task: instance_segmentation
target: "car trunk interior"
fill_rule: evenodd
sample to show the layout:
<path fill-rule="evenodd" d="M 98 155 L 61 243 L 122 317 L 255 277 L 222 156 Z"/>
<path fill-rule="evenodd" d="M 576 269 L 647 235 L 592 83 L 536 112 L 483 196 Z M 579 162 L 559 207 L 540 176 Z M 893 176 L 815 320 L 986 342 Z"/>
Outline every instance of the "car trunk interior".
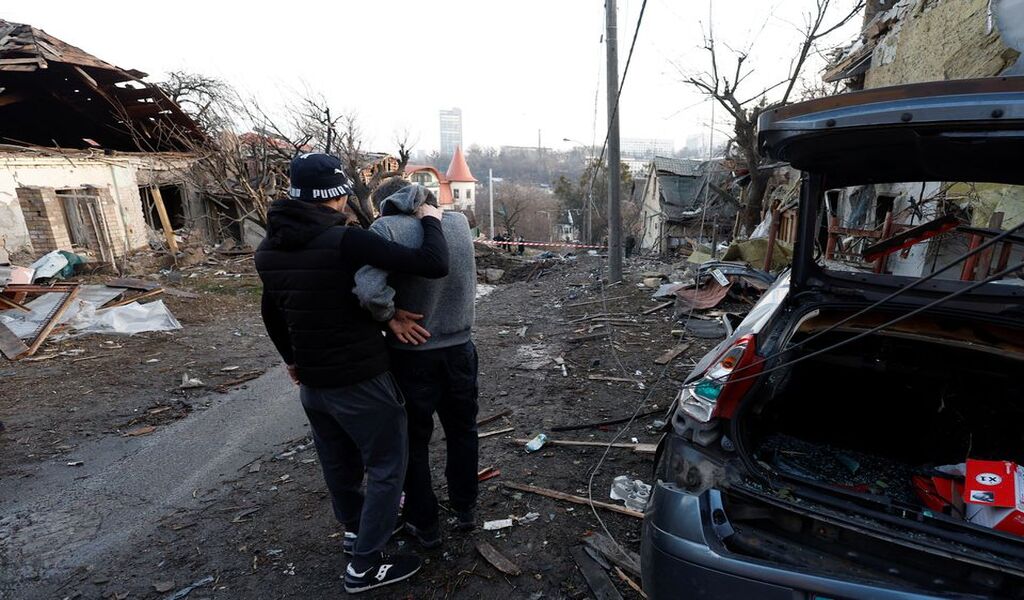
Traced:
<path fill-rule="evenodd" d="M 804 360 L 783 371 L 758 394 L 742 423 L 760 458 L 772 465 L 773 453 L 796 460 L 812 447 L 837 457 L 832 461 L 841 467 L 839 483 L 851 483 L 860 471 L 844 453 L 862 454 L 865 459 L 912 468 L 960 463 L 969 458 L 1024 461 L 1024 343 L 1024 331 L 995 324 L 971 324 L 954 317 L 904 321 L 899 328 L 872 334 L 838 348 Z M 812 338 L 837 320 L 838 313 L 806 319 L 791 340 L 791 345 L 804 343 L 786 357 L 787 362 L 851 338 L 893 315 L 874 314 Z M 788 442 L 809 447 L 787 449 Z"/>
<path fill-rule="evenodd" d="M 971 323 L 955 317 L 937 318 L 933 316 L 907 320 L 891 331 L 872 334 L 778 371 L 745 403 L 737 420 L 737 435 L 748 458 L 776 482 L 776 489 L 788 486 L 779 477 L 808 485 L 831 497 L 896 514 L 918 515 L 926 510 L 913 489 L 912 476 L 933 473 L 935 467 L 962 463 L 968 458 L 1024 462 L 1024 347 L 1024 331 L 994 324 Z M 784 357 L 787 362 L 848 339 L 894 316 L 885 314 L 871 315 L 827 332 L 823 331 L 845 315 L 837 311 L 804 319 L 790 345 L 804 343 Z M 959 515 L 948 515 L 943 526 L 966 535 L 996 536 L 998 543 L 1016 546 L 1024 554 L 1024 539 L 966 524 Z"/>

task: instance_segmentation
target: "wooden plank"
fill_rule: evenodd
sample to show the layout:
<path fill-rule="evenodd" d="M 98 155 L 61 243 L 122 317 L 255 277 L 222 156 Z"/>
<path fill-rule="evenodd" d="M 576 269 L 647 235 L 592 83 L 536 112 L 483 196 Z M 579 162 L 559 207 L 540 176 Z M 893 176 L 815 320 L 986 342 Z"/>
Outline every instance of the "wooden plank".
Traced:
<path fill-rule="evenodd" d="M 487 542 L 481 540 L 476 542 L 476 549 L 495 569 L 507 575 L 513 576 L 517 576 L 521 574 L 521 569 Z"/>
<path fill-rule="evenodd" d="M 128 298 L 103 306 L 100 310 L 108 309 L 123 306 L 138 301 L 152 298 L 161 294 L 165 291 L 161 288 L 159 288 Z"/>
<path fill-rule="evenodd" d="M 648 597 L 639 584 L 638 584 L 626 574 L 623 571 L 619 566 L 614 566 L 613 570 L 618 577 L 632 589 L 642 598 L 646 599 Z"/>
<path fill-rule="evenodd" d="M 586 553 L 581 546 L 574 546 L 571 551 L 572 556 L 587 583 L 597 600 L 622 600 L 622 597 L 604 570 L 592 559 Z"/>
<path fill-rule="evenodd" d="M 606 447 L 610 445 L 606 442 L 581 440 L 556 440 L 548 439 L 544 445 L 572 446 L 585 447 Z M 611 444 L 612 448 L 634 449 L 640 444 L 628 443 L 620 443 Z M 510 441 L 513 443 L 520 444 L 524 444 L 532 440 L 528 439 L 517 438 Z"/>
<path fill-rule="evenodd" d="M 28 346 L 20 339 L 4 324 L 0 322 L 0 351 L 7 359 L 14 360 L 28 351 Z"/>
<path fill-rule="evenodd" d="M 31 356 L 35 354 L 66 311 L 71 305 L 79 293 L 79 287 L 76 286 L 68 291 L 67 295 L 30 346 L 24 356 Z"/>
<path fill-rule="evenodd" d="M 478 433 L 478 439 L 481 439 L 510 432 L 514 430 L 514 427 L 510 427 L 502 429 L 486 432 Z"/>
<path fill-rule="evenodd" d="M 598 303 L 607 302 L 611 302 L 628 298 L 631 296 L 629 295 L 622 295 L 620 296 L 607 298 L 564 305 L 564 308 L 571 308 L 590 305 Z"/>
<path fill-rule="evenodd" d="M 5 307 L 12 309 L 19 310 L 23 312 L 32 312 L 32 310 L 26 306 L 17 302 L 12 299 L 8 298 L 2 294 L 0 294 L 0 308 Z"/>
<path fill-rule="evenodd" d="M 613 382 L 617 382 L 634 383 L 632 384 L 640 383 L 638 380 L 627 378 L 611 376 L 596 374 L 588 375 L 588 380 L 594 381 Z"/>
<path fill-rule="evenodd" d="M 172 254 L 177 254 L 178 248 L 171 223 L 158 186 L 152 185 L 150 189 L 151 194 L 154 204 L 157 209 L 164 235 L 169 250 Z"/>
<path fill-rule="evenodd" d="M 105 285 L 108 287 L 132 289 L 146 291 L 151 291 L 161 287 L 160 285 L 154 282 L 135 278 L 120 278 L 109 281 Z"/>
<path fill-rule="evenodd" d="M 641 311 L 641 315 L 649 315 L 668 307 L 675 305 L 675 300 L 671 300 L 657 305 L 642 312 Z"/>
<path fill-rule="evenodd" d="M 584 536 L 580 539 L 584 544 L 597 552 L 611 563 L 621 567 L 635 576 L 640 576 L 640 558 L 638 554 L 621 547 L 611 538 L 606 535 L 594 532 Z"/>
<path fill-rule="evenodd" d="M 566 342 L 573 343 L 580 343 L 590 341 L 597 340 L 609 337 L 610 333 L 608 331 L 584 335 L 568 338 Z"/>
<path fill-rule="evenodd" d="M 535 494 L 572 503 L 595 507 L 637 518 L 643 519 L 644 515 L 643 512 L 630 509 L 623 506 L 597 501 L 591 501 L 586 498 L 569 494 L 555 490 L 511 482 L 506 482 L 504 485 L 508 488 Z"/>
<path fill-rule="evenodd" d="M 477 426 L 485 425 L 495 421 L 501 418 L 512 415 L 512 409 L 506 409 L 506 410 L 491 416 L 481 419 L 477 421 Z"/>
<path fill-rule="evenodd" d="M 654 362 L 659 365 L 666 365 L 674 360 L 689 348 L 689 344 L 680 344 L 667 351 L 662 355 L 657 358 Z"/>

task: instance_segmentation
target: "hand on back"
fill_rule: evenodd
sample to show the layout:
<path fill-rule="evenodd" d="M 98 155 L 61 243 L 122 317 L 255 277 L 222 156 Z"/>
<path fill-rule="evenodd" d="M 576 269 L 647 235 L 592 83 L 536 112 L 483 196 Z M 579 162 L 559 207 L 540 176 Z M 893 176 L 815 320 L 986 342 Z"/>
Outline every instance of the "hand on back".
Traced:
<path fill-rule="evenodd" d="M 425 217 L 433 217 L 439 220 L 441 219 L 443 212 L 440 208 L 424 203 L 419 206 L 415 212 L 415 216 L 421 219 Z"/>

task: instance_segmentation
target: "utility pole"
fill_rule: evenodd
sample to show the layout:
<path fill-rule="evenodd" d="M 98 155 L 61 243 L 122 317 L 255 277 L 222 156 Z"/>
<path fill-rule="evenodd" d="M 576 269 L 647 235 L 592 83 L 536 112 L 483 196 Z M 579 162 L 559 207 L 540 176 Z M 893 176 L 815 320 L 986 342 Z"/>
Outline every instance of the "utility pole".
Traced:
<path fill-rule="evenodd" d="M 609 122 L 608 129 L 608 243 L 609 265 L 609 283 L 615 283 L 622 281 L 622 258 L 620 196 L 620 159 L 618 105 L 617 27 L 616 0 L 606 0 L 607 97 L 608 115 Z"/>
<path fill-rule="evenodd" d="M 496 235 L 494 223 L 493 189 L 493 172 L 491 168 L 488 171 L 489 197 L 489 207 L 490 229 L 490 239 L 494 239 Z"/>

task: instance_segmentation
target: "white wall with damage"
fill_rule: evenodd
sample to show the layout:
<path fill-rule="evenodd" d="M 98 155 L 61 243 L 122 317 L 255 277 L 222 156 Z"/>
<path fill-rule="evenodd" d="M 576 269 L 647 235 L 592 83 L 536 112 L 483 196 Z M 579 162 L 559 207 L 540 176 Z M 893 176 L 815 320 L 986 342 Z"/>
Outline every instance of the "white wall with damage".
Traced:
<path fill-rule="evenodd" d="M 10 253 L 30 249 L 29 236 L 16 192 L 17 187 L 37 187 L 61 189 L 92 187 L 108 190 L 118 209 L 118 221 L 111 229 L 128 233 L 113 241 L 119 246 L 126 244 L 131 250 L 147 246 L 147 229 L 138 187 L 137 174 L 142 162 L 128 158 L 87 158 L 71 156 L 44 156 L 13 153 L 0 155 L 0 240 Z"/>

